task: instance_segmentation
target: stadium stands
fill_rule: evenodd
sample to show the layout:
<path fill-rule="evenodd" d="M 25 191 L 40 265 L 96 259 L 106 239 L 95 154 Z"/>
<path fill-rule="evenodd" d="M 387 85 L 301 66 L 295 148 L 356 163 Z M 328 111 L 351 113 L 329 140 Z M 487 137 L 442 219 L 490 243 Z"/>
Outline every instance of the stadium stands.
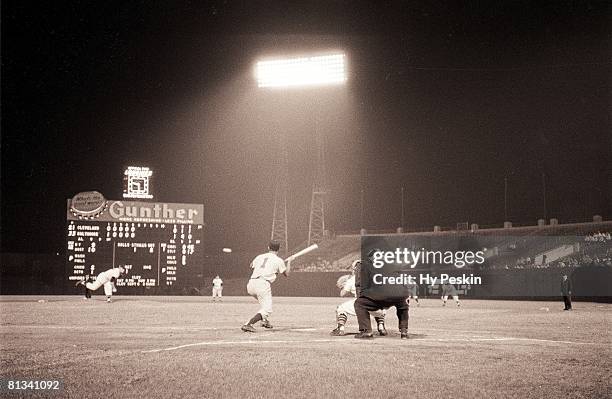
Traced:
<path fill-rule="evenodd" d="M 609 249 L 612 245 L 612 221 L 561 224 L 499 228 L 480 229 L 472 231 L 444 230 L 438 231 L 397 233 L 397 230 L 390 231 L 384 235 L 430 235 L 440 237 L 460 235 L 472 235 L 491 238 L 495 243 L 495 256 L 490 258 L 487 267 L 491 269 L 520 269 L 577 266 L 592 261 L 602 265 L 610 265 L 612 257 Z M 318 250 L 295 261 L 292 266 L 294 271 L 303 272 L 338 272 L 348 270 L 353 260 L 360 258 L 361 234 L 339 234 L 322 242 Z"/>

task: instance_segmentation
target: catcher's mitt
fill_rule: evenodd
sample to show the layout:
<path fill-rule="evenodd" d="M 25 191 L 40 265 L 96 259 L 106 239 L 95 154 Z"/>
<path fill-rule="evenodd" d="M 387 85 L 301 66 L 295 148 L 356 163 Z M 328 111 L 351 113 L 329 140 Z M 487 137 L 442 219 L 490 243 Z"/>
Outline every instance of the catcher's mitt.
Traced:
<path fill-rule="evenodd" d="M 336 283 L 336 286 L 341 289 L 343 288 L 346 282 L 351 276 L 352 275 L 346 274 L 348 275 L 343 275 L 339 277 Z"/>

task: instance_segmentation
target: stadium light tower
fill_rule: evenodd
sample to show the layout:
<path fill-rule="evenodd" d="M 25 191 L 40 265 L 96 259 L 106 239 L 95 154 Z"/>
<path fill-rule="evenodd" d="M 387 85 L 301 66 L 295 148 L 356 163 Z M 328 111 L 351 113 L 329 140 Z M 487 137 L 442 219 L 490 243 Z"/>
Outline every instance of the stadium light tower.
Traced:
<path fill-rule="evenodd" d="M 347 81 L 346 64 L 346 57 L 344 53 L 329 53 L 302 57 L 275 59 L 267 59 L 257 62 L 255 72 L 259 88 L 296 88 L 338 85 L 343 85 Z M 324 237 L 325 226 L 324 205 L 324 197 L 326 193 L 324 149 L 324 139 L 322 133 L 315 128 L 315 138 L 317 146 L 317 159 L 315 177 L 313 184 L 309 224 L 308 245 L 320 242 Z M 286 138 L 283 142 L 283 168 L 278 175 L 283 177 L 276 184 L 272 230 L 271 237 L 285 243 L 285 251 L 288 246 L 287 231 L 286 195 L 287 158 Z"/>

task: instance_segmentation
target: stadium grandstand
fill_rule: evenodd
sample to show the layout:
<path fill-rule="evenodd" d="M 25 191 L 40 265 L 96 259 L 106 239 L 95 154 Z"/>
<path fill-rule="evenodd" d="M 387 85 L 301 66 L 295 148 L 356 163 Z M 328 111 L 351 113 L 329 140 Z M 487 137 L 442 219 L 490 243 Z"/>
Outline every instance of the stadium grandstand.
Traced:
<path fill-rule="evenodd" d="M 361 237 L 366 234 L 373 235 L 421 236 L 428 235 L 439 237 L 447 237 L 473 235 L 489 240 L 495 245 L 487 249 L 488 265 L 491 269 L 569 267 L 590 264 L 612 267 L 612 221 L 602 221 L 595 217 L 593 222 L 564 224 L 550 223 L 530 226 L 477 229 L 474 224 L 470 230 L 436 228 L 432 231 L 397 232 L 393 230 L 370 233 L 363 231 L 358 234 L 337 234 L 321 242 L 317 251 L 297 259 L 291 266 L 295 272 L 337 272 L 346 271 L 354 260 L 360 258 Z M 292 252 L 298 251 L 306 246 L 305 241 Z"/>

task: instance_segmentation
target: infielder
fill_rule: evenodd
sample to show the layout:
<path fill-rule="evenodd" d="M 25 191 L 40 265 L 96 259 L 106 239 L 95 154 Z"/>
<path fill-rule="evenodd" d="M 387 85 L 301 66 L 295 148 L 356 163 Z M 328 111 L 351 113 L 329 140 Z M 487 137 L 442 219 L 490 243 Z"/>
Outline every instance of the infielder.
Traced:
<path fill-rule="evenodd" d="M 222 299 L 223 282 L 222 279 L 218 276 L 220 275 L 216 275 L 212 282 L 213 286 L 212 291 L 212 297 L 213 301 L 219 300 L 220 302 Z"/>
<path fill-rule="evenodd" d="M 86 282 L 81 280 L 76 283 L 76 286 L 83 285 L 85 288 L 85 293 L 86 297 L 91 297 L 91 291 L 95 291 L 102 286 L 104 286 L 104 291 L 107 298 L 108 303 L 112 302 L 111 298 L 113 293 L 117 291 L 113 280 L 115 280 L 126 273 L 126 269 L 122 266 L 118 266 L 120 267 L 110 269 L 99 274 L 94 282 Z"/>
<path fill-rule="evenodd" d="M 355 283 L 355 274 L 356 270 L 360 264 L 362 260 L 357 260 L 352 263 L 352 274 L 339 277 L 336 285 L 341 289 L 340 296 L 351 296 L 355 297 L 339 305 L 336 309 L 336 317 L 337 327 L 329 333 L 330 335 L 337 336 L 343 336 L 346 334 L 345 329 L 345 325 L 349 316 L 356 316 L 354 304 L 357 297 L 357 293 Z M 387 333 L 384 322 L 386 310 L 384 308 L 370 313 L 374 317 L 377 324 L 378 333 L 382 336 L 386 336 Z"/>
<path fill-rule="evenodd" d="M 443 305 L 441 306 L 446 306 L 446 303 L 449 296 L 452 296 L 453 300 L 455 301 L 457 306 L 459 307 L 460 305 L 458 293 L 454 285 L 446 283 L 442 285 L 442 297 Z"/>
<path fill-rule="evenodd" d="M 286 266 L 284 260 L 277 255 L 281 245 L 277 242 L 271 241 L 268 246 L 269 252 L 259 255 L 252 261 L 250 266 L 253 270 L 249 281 L 247 285 L 247 290 L 248 294 L 256 298 L 261 306 L 259 310 L 246 324 L 241 327 L 241 330 L 245 332 L 255 332 L 253 325 L 259 321 L 262 321 L 262 327 L 267 328 L 273 328 L 269 322 L 268 318 L 272 312 L 272 297 L 271 284 L 276 280 L 277 274 L 283 273 L 287 277 L 290 271 L 290 261 Z"/>

